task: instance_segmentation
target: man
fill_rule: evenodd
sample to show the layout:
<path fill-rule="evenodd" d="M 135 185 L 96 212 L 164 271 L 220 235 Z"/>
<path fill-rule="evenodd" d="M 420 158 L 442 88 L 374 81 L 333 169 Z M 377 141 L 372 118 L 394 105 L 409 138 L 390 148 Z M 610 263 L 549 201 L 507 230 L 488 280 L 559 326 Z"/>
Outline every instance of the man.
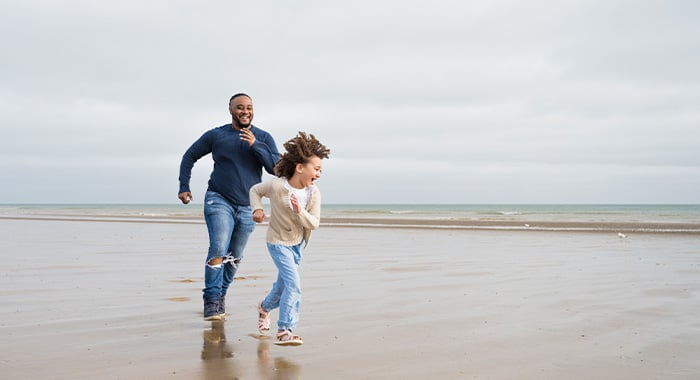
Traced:
<path fill-rule="evenodd" d="M 261 182 L 262 168 L 274 175 L 274 167 L 280 156 L 272 136 L 267 132 L 252 125 L 253 113 L 252 99 L 246 94 L 239 93 L 232 96 L 229 102 L 229 111 L 232 117 L 231 123 L 207 131 L 187 149 L 182 158 L 179 177 L 180 184 L 178 198 L 186 205 L 192 200 L 189 184 L 194 163 L 211 152 L 214 163 L 204 201 L 204 215 L 209 236 L 209 246 L 205 269 L 203 296 L 205 320 L 219 320 L 225 317 L 225 299 L 226 293 L 233 280 L 249 237 L 255 227 L 255 222 L 252 217 L 249 202 L 249 190 L 251 186 Z"/>

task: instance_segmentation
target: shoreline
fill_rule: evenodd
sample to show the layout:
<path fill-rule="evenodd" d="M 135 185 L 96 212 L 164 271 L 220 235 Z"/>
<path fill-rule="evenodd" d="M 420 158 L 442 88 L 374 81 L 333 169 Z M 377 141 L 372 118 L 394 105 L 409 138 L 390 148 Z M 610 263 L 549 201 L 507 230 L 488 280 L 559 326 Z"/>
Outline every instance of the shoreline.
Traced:
<path fill-rule="evenodd" d="M 614 233 L 638 233 L 683 234 L 700 235 L 700 223 L 621 222 L 559 221 L 521 220 L 517 221 L 507 220 L 477 220 L 401 218 L 352 218 L 348 217 L 338 218 L 329 217 L 321 219 L 321 227 L 381 228 L 424 229 L 471 230 L 528 231 L 569 232 Z M 99 215 L 90 216 L 80 215 L 76 216 L 56 215 L 0 215 L 0 220 L 30 220 L 53 221 L 142 223 L 181 224 L 205 224 L 202 216 L 181 217 L 143 216 Z"/>

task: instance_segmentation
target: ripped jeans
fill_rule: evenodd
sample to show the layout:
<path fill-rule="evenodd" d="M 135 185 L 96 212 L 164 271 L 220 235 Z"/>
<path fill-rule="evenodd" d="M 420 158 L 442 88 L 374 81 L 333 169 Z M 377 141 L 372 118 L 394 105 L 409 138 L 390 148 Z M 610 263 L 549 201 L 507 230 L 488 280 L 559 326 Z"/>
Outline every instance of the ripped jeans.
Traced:
<path fill-rule="evenodd" d="M 252 217 L 250 206 L 234 205 L 217 192 L 207 191 L 204 202 L 204 216 L 209 236 L 209 246 L 205 268 L 203 296 L 204 300 L 217 300 L 225 295 L 234 278 L 239 264 L 243 257 L 243 252 L 250 235 L 254 231 L 255 223 Z M 224 257 L 223 263 L 215 265 L 209 265 L 210 260 Z"/>

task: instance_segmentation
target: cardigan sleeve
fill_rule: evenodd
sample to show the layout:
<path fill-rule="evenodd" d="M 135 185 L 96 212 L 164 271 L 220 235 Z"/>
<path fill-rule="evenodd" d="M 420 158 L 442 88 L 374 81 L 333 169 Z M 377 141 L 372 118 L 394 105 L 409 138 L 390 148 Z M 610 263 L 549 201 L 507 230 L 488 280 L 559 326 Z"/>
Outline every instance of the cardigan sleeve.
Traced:
<path fill-rule="evenodd" d="M 314 188 L 311 198 L 307 207 L 307 209 L 302 209 L 298 215 L 300 221 L 303 227 L 312 230 L 318 228 L 320 221 L 321 195 L 318 188 Z"/>
<path fill-rule="evenodd" d="M 255 185 L 250 188 L 249 193 L 251 211 L 255 212 L 254 211 L 258 209 L 263 209 L 262 198 L 265 197 L 270 197 L 272 186 L 273 181 L 271 180 L 266 181 L 262 182 Z"/>

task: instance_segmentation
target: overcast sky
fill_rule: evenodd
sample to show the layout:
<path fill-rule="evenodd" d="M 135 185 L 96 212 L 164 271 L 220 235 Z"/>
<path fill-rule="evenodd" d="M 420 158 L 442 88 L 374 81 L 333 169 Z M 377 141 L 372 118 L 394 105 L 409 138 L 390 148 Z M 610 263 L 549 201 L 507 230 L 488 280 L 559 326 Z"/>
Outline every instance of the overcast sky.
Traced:
<path fill-rule="evenodd" d="M 265 1 L 85 0 L 3 1 L 0 6 L 0 179 L 3 191 L 0 203 L 177 203 L 179 161 L 185 150 L 206 130 L 231 122 L 226 103 L 234 92 L 248 92 L 256 106 L 253 124 L 272 133 L 279 147 L 300 130 L 313 133 L 332 150 L 319 185 L 326 203 L 700 203 L 700 1 L 595 0 L 527 1 L 514 0 L 452 1 Z M 195 201 L 202 201 L 212 163 L 208 157 L 196 162 L 192 184 Z"/>

